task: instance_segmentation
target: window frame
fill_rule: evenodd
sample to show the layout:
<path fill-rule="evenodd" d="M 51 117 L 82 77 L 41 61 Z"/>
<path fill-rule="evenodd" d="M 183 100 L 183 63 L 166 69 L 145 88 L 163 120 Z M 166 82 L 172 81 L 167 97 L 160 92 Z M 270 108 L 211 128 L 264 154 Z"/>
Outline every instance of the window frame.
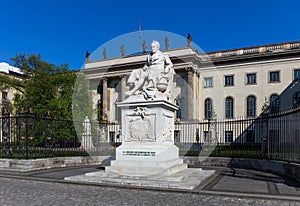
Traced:
<path fill-rule="evenodd" d="M 297 68 L 293 70 L 293 80 L 295 81 L 296 80 L 300 80 L 300 69 L 298 68 Z M 299 73 L 298 74 L 298 78 L 294 78 L 296 77 L 295 72 Z"/>
<path fill-rule="evenodd" d="M 256 117 L 257 107 L 256 108 L 257 98 L 253 95 L 249 95 L 248 97 L 247 95 L 246 102 L 246 117 L 249 118 Z M 252 102 L 249 102 L 249 98 L 253 98 L 252 97 L 254 98 L 253 109 L 249 108 L 249 104 Z M 254 111 L 252 111 L 250 113 L 250 109 Z"/>
<path fill-rule="evenodd" d="M 280 70 L 275 70 L 277 71 L 269 71 L 269 83 L 276 83 L 280 82 Z M 271 80 L 271 76 L 272 78 L 271 74 L 274 73 L 278 73 L 278 80 Z"/>
<path fill-rule="evenodd" d="M 8 92 L 4 91 L 2 91 L 2 101 L 4 101 L 8 100 Z"/>
<path fill-rule="evenodd" d="M 224 75 L 224 85 L 225 87 L 234 86 L 234 75 L 233 74 L 231 75 Z M 226 78 L 228 77 L 231 77 L 232 79 L 232 84 L 227 84 Z"/>
<path fill-rule="evenodd" d="M 234 98 L 230 96 L 229 96 L 225 98 L 225 118 L 228 119 L 232 119 L 234 115 Z M 231 106 L 229 110 L 227 107 L 227 100 L 230 99 L 231 99 L 231 103 L 230 107 Z M 228 116 L 227 114 L 228 110 L 230 111 L 231 115 Z"/>
<path fill-rule="evenodd" d="M 210 119 L 212 118 L 213 106 L 213 102 L 211 98 L 206 98 L 204 102 L 204 118 L 206 119 Z M 207 103 L 208 99 L 210 102 L 210 104 Z M 209 104 L 209 108 L 208 106 Z"/>
<path fill-rule="evenodd" d="M 227 131 L 226 129 L 224 136 L 225 134 L 224 139 L 224 140 L 226 144 L 230 144 L 233 143 L 233 131 L 232 130 L 228 131 L 230 130 Z M 228 134 L 231 134 L 230 140 L 232 141 L 228 141 Z"/>
<path fill-rule="evenodd" d="M 280 109 L 280 96 L 278 94 L 274 93 L 275 94 L 271 94 L 269 98 L 269 103 L 270 101 L 269 105 L 271 115 L 272 114 L 279 113 Z M 277 99 L 274 98 L 277 97 Z"/>
<path fill-rule="evenodd" d="M 247 73 L 246 76 L 246 85 L 256 85 L 257 83 L 257 73 Z M 249 78 L 248 79 L 249 75 L 254 75 L 255 77 L 255 82 L 251 82 L 247 81 L 250 79 Z"/>
<path fill-rule="evenodd" d="M 212 88 L 213 86 L 213 77 L 204 77 L 204 88 Z M 207 80 L 211 79 L 209 80 L 211 80 L 211 85 L 207 85 Z"/>

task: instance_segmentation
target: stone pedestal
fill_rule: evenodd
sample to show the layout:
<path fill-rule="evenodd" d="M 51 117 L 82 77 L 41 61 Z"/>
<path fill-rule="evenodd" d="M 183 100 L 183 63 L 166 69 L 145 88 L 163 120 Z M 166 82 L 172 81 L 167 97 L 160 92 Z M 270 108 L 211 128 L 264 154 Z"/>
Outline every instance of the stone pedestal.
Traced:
<path fill-rule="evenodd" d="M 193 189 L 215 172 L 212 170 L 206 170 L 187 168 L 187 164 L 183 163 L 183 160 L 179 158 L 179 149 L 174 143 L 174 114 L 177 109 L 177 106 L 169 102 L 162 96 L 161 98 L 157 97 L 153 100 L 145 100 L 142 95 L 134 95 L 121 102 L 117 103 L 117 107 L 121 110 L 122 140 L 122 145 L 116 149 L 116 160 L 111 161 L 111 165 L 106 167 L 104 171 L 89 173 L 82 175 L 64 178 L 70 181 L 89 182 L 119 185 L 144 186 L 151 187 L 172 188 L 183 189 Z"/>
<path fill-rule="evenodd" d="M 121 109 L 122 141 L 122 145 L 116 149 L 116 160 L 111 162 L 111 166 L 106 167 L 106 171 L 128 175 L 140 176 L 158 174 L 171 174 L 187 168 L 187 166 L 179 157 L 179 152 L 178 147 L 174 145 L 174 113 L 177 109 L 177 106 L 165 100 L 160 100 L 146 101 L 141 98 L 135 97 L 134 102 L 131 98 L 116 104 Z"/>

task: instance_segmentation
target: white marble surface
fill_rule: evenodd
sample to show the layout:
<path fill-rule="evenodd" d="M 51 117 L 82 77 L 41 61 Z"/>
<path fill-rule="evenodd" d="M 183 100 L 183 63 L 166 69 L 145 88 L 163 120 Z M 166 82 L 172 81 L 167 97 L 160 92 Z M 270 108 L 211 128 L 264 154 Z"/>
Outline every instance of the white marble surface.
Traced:
<path fill-rule="evenodd" d="M 188 168 L 172 174 L 166 175 L 137 176 L 129 176 L 123 175 L 107 172 L 102 171 L 84 174 L 85 175 L 79 175 L 70 177 L 66 177 L 65 180 L 70 181 L 81 182 L 100 183 L 110 185 L 132 186 L 141 187 L 166 188 L 179 189 L 192 190 L 202 183 L 215 173 L 215 170 L 204 170 L 193 168 Z"/>

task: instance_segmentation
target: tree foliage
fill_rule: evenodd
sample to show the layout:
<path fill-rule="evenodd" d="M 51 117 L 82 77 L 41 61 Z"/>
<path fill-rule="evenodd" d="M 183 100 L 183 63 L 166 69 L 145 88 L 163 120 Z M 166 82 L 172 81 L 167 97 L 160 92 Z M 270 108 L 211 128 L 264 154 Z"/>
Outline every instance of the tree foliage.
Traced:
<path fill-rule="evenodd" d="M 33 54 L 29 55 L 20 54 L 13 58 L 14 66 L 20 68 L 23 74 L 22 79 L 22 94 L 16 94 L 14 100 L 14 105 L 16 110 L 20 110 L 23 108 L 32 108 L 35 113 L 41 115 L 50 114 L 54 117 L 58 117 L 66 119 L 72 119 L 72 96 L 75 82 L 77 77 L 76 72 L 69 70 L 68 65 L 66 64 L 58 66 L 43 60 L 39 54 L 37 55 Z M 15 87 L 16 83 L 11 85 Z"/>

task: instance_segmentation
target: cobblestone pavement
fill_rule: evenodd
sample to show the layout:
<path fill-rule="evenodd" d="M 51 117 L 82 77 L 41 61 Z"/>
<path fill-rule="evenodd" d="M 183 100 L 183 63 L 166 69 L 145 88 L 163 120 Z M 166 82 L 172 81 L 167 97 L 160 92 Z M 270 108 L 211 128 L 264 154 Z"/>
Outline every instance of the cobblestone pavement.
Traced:
<path fill-rule="evenodd" d="M 192 192 L 169 191 L 125 188 L 95 185 L 71 184 L 63 182 L 63 177 L 73 175 L 80 174 L 97 170 L 96 168 L 91 167 L 89 168 L 77 168 L 48 170 L 28 173 L 0 172 L 0 206 L 11 205 L 33 205 L 101 205 L 190 205 L 211 205 L 222 206 L 228 205 L 232 206 L 237 205 L 270 205 L 274 206 L 279 205 L 300 205 L 300 201 L 293 200 L 293 197 L 299 197 L 299 185 L 290 179 L 278 176 L 272 174 L 255 171 L 229 168 L 215 168 L 217 171 L 216 175 Z M 283 195 L 290 195 L 290 199 L 281 200 L 279 196 L 287 197 Z M 247 197 L 239 194 L 250 194 Z M 228 196 L 225 192 L 232 193 Z M 207 192 L 212 194 L 203 194 Z M 274 195 L 273 197 L 267 195 Z"/>
<path fill-rule="evenodd" d="M 290 178 L 277 175 L 269 173 L 251 170 L 231 168 L 215 168 L 217 172 L 213 180 L 209 182 L 204 186 L 200 187 L 201 189 L 211 191 L 218 191 L 231 192 L 253 194 L 269 195 L 284 196 L 289 196 L 300 197 L 300 183 Z"/>
<path fill-rule="evenodd" d="M 118 188 L 68 184 L 60 183 L 35 181 L 29 180 L 4 178 L 0 178 L 0 182 L 1 186 L 0 191 L 0 205 L 4 206 L 7 205 L 29 205 L 33 206 L 38 205 L 182 205 L 215 205 L 217 206 L 228 205 L 232 206 L 237 205 L 268 205 L 272 206 L 279 205 L 300 205 L 300 202 L 285 201 L 277 200 L 254 199 L 250 198 L 239 198 L 222 196 L 208 195 L 201 195 L 197 194 L 147 190 Z"/>

